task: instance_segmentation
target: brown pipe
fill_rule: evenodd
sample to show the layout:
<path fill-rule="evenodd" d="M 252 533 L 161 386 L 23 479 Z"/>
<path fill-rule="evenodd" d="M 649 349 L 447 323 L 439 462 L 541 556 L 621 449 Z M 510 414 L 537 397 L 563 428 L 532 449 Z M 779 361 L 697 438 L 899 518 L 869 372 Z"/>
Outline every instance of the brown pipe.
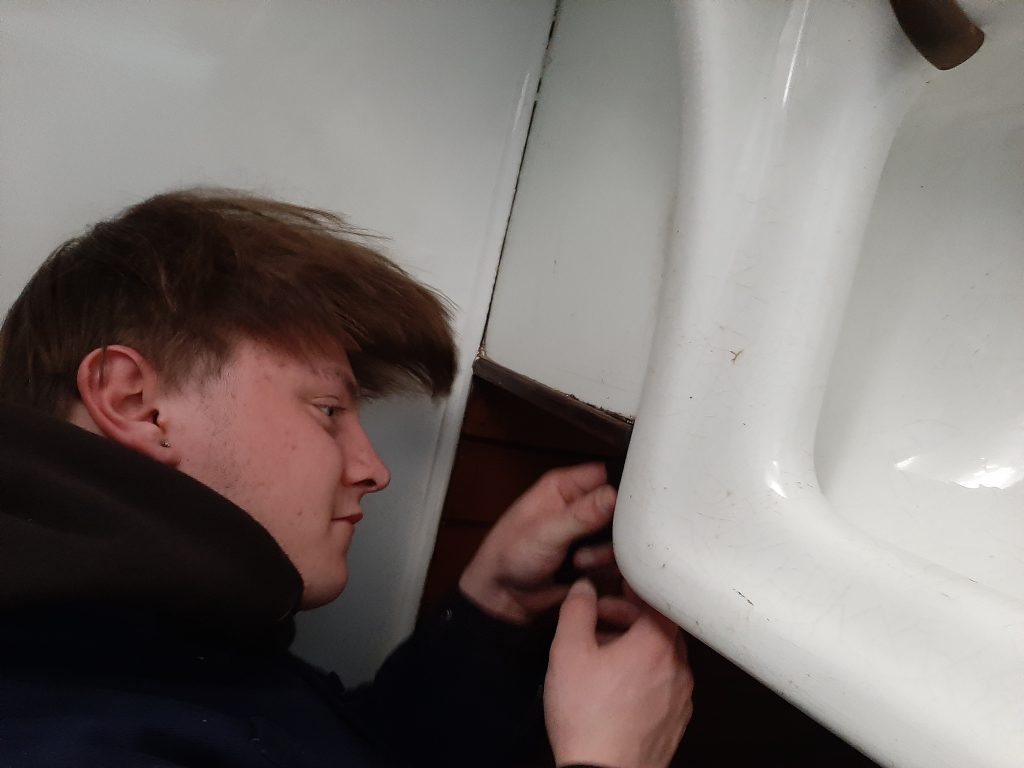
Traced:
<path fill-rule="evenodd" d="M 967 60 L 980 48 L 984 40 L 984 32 L 971 21 L 956 0 L 889 0 L 900 25 L 917 50 L 933 65 L 940 70 L 947 70 L 955 67 Z"/>

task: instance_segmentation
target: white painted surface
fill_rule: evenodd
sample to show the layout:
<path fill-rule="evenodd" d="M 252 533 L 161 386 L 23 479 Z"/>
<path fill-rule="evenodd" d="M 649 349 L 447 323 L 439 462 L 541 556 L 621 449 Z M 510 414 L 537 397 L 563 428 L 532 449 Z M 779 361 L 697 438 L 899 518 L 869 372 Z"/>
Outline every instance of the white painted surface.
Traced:
<path fill-rule="evenodd" d="M 447 406 L 408 402 L 368 409 L 368 428 L 394 473 L 392 488 L 369 502 L 352 551 L 352 583 L 339 603 L 309 616 L 300 624 L 299 651 L 353 682 L 367 678 L 383 656 L 411 627 L 432 547 L 466 396 L 469 368 L 480 338 L 553 10 L 553 0 L 506 0 L 484 3 L 432 0 L 250 3 L 245 0 L 71 3 L 4 0 L 0 6 L 0 304 L 5 309 L 52 247 L 91 222 L 160 189 L 199 183 L 237 186 L 343 212 L 357 225 L 391 237 L 388 252 L 417 276 L 447 294 L 456 303 L 463 373 Z"/>
<path fill-rule="evenodd" d="M 649 367 L 622 485 L 614 532 L 619 565 L 641 595 L 883 764 L 910 768 L 1011 768 L 1024 757 L 1024 530 L 1019 491 L 1024 348 L 1021 344 L 1022 268 L 1024 10 L 1019 4 L 977 3 L 989 40 L 962 72 L 941 74 L 924 63 L 901 34 L 886 2 L 841 3 L 679 0 L 684 114 L 676 229 Z"/>
<path fill-rule="evenodd" d="M 630 417 L 636 413 L 654 326 L 655 310 L 677 179 L 679 104 L 674 17 L 667 0 L 565 0 L 560 8 L 501 263 L 485 341 L 486 356 L 503 365 L 589 403 Z"/>

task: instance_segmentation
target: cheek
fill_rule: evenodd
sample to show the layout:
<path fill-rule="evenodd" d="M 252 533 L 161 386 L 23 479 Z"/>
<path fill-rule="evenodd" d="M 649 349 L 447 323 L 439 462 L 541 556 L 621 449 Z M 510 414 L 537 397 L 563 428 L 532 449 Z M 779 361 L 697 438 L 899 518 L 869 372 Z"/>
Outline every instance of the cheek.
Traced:
<path fill-rule="evenodd" d="M 181 468 L 229 499 L 261 523 L 293 559 L 302 559 L 302 553 L 316 547 L 328 534 L 342 467 L 341 453 L 333 438 L 318 424 L 301 413 L 263 409 L 261 413 L 241 412 L 236 403 L 229 400 L 195 415 L 194 439 Z"/>
<path fill-rule="evenodd" d="M 247 455 L 251 486 L 257 498 L 252 500 L 268 512 L 295 526 L 304 527 L 329 521 L 338 491 L 342 465 L 341 453 L 333 439 L 319 426 L 313 424 L 313 429 L 283 429 L 263 443 L 252 447 Z"/>
<path fill-rule="evenodd" d="M 236 435 L 236 425 L 229 411 L 205 408 L 201 404 L 177 417 L 174 441 L 181 454 L 179 469 L 238 504 L 236 496 L 242 484 L 244 457 L 239 448 L 239 441 Z"/>

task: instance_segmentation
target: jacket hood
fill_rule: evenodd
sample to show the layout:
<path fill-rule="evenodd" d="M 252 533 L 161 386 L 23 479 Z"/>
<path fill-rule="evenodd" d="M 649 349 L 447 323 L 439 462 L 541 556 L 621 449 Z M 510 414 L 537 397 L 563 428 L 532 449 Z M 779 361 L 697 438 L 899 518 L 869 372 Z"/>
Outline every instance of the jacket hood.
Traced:
<path fill-rule="evenodd" d="M 302 595 L 301 576 L 270 534 L 241 508 L 187 475 L 105 438 L 39 412 L 0 403 L 0 614 L 50 610 L 56 607 L 94 606 L 101 611 L 140 611 L 198 629 L 236 636 L 277 632 L 290 623 Z"/>

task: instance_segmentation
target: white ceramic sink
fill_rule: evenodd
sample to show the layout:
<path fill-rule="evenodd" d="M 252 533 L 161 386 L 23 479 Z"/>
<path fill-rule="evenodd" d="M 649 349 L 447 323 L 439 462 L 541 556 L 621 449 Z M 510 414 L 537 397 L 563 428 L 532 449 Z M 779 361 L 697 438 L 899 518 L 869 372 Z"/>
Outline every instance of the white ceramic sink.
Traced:
<path fill-rule="evenodd" d="M 881 179 L 828 382 L 815 450 L 818 480 L 837 513 L 868 532 L 1018 600 L 1024 599 L 1024 358 L 1024 5 L 1017 5 L 990 33 L 987 48 L 960 68 L 932 77 L 899 128 Z"/>
<path fill-rule="evenodd" d="M 684 118 L 676 231 L 659 306 L 657 330 L 614 523 L 617 554 L 625 575 L 649 601 L 884 765 L 963 768 L 1024 766 L 1024 181 L 1024 4 L 973 2 L 964 7 L 986 33 L 986 43 L 972 59 L 951 72 L 936 72 L 908 43 L 886 2 L 786 2 L 687 0 L 678 4 Z"/>

